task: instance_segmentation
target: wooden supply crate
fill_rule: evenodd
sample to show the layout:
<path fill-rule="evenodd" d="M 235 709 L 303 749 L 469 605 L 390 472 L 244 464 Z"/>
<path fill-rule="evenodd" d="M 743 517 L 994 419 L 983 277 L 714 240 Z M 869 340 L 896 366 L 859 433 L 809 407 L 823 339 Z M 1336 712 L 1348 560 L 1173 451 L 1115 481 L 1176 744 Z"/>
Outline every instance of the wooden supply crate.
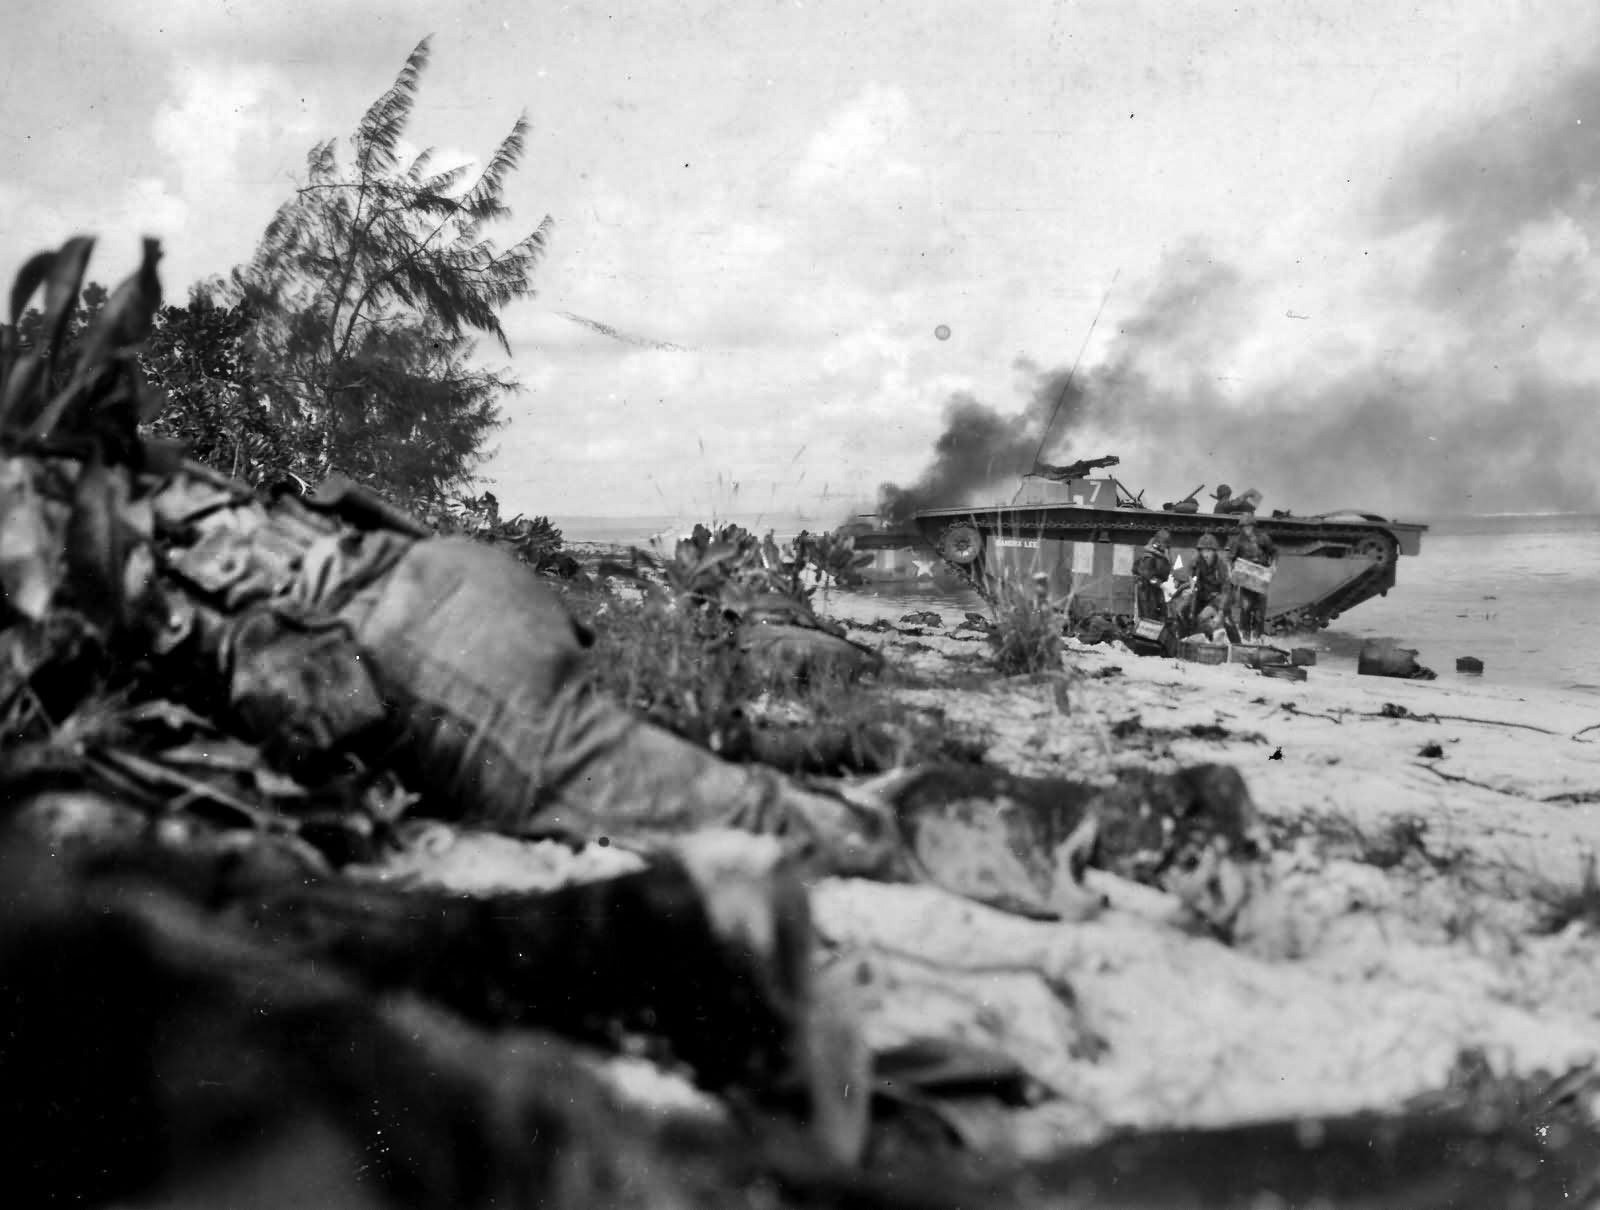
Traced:
<path fill-rule="evenodd" d="M 1235 586 L 1261 593 L 1267 592 L 1274 573 L 1274 568 L 1252 562 L 1241 558 L 1233 561 L 1230 570 L 1230 582 Z"/>
<path fill-rule="evenodd" d="M 1203 642 L 1184 644 L 1184 657 L 1192 662 L 1209 665 L 1227 664 L 1229 648 L 1226 644 Z"/>

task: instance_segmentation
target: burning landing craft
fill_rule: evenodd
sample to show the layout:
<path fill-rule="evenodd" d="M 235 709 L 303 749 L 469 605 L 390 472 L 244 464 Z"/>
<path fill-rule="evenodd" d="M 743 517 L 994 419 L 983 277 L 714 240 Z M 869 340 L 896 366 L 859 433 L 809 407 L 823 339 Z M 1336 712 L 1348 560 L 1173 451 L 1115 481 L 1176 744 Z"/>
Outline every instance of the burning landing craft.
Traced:
<path fill-rule="evenodd" d="M 1199 536 L 1210 530 L 1224 543 L 1238 526 L 1239 517 L 1151 508 L 1113 476 L 1093 476 L 1090 472 L 1119 463 L 1115 456 L 1056 467 L 1041 465 L 1025 477 L 1012 503 L 925 509 L 913 513 L 910 524 L 892 528 L 855 527 L 855 548 L 874 557 L 859 573 L 871 585 L 897 588 L 970 586 L 990 596 L 1004 585 L 1030 586 L 1039 573 L 1046 575 L 1052 600 L 1070 600 L 1074 619 L 1094 614 L 1131 615 L 1134 611 L 1133 565 L 1136 552 L 1162 528 L 1171 534 L 1173 556 L 1192 567 Z M 1276 544 L 1280 557 L 1269 595 L 1268 629 L 1278 632 L 1313 630 L 1395 585 L 1398 557 L 1418 555 L 1425 527 L 1354 510 L 1305 517 L 1285 512 L 1256 516 L 1257 527 Z"/>

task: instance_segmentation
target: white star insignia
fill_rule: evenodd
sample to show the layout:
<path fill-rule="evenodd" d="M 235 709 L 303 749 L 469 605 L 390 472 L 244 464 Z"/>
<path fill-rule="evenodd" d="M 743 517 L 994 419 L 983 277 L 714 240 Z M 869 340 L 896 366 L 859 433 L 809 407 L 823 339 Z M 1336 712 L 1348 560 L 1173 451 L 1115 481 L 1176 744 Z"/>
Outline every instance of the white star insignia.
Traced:
<path fill-rule="evenodd" d="M 933 563 L 932 559 L 927 561 L 912 559 L 912 564 L 915 569 L 915 578 L 919 578 L 932 575 Z"/>

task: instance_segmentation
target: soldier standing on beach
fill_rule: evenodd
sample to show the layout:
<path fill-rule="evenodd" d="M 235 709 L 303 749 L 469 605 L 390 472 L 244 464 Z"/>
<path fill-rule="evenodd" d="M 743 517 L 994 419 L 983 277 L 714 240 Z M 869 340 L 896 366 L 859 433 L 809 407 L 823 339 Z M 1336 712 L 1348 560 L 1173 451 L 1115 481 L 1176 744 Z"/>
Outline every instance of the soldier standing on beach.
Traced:
<path fill-rule="evenodd" d="M 1277 561 L 1277 549 L 1269 536 L 1258 532 L 1254 515 L 1248 513 L 1241 516 L 1239 531 L 1227 542 L 1226 554 L 1230 566 L 1240 558 L 1269 568 Z M 1267 597 L 1265 591 L 1257 591 L 1240 585 L 1234 587 L 1234 595 L 1238 603 L 1238 625 L 1245 642 L 1254 642 L 1263 637 L 1267 610 Z"/>
<path fill-rule="evenodd" d="M 1216 617 L 1227 618 L 1230 593 L 1228 562 L 1219 556 L 1219 543 L 1215 535 L 1208 531 L 1200 536 L 1196 560 L 1193 570 L 1194 593 L 1191 606 L 1193 619 L 1197 625 L 1207 609 L 1213 609 Z"/>
<path fill-rule="evenodd" d="M 1133 570 L 1136 580 L 1136 605 L 1139 618 L 1161 621 L 1166 619 L 1166 601 L 1163 591 L 1163 586 L 1172 573 L 1169 530 L 1161 529 L 1146 545 L 1137 557 Z"/>

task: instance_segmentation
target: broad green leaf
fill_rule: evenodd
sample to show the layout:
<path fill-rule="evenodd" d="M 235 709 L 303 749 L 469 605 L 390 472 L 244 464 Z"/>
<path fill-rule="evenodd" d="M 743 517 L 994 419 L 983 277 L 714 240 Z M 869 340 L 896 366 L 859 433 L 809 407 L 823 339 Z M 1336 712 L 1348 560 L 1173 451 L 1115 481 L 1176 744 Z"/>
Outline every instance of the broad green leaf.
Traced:
<path fill-rule="evenodd" d="M 19 322 L 31 298 L 49 276 L 57 258 L 57 253 L 52 250 L 36 254 L 27 261 L 19 272 L 13 284 L 10 301 L 11 324 L 14 328 Z"/>
<path fill-rule="evenodd" d="M 20 458 L 0 458 L 0 586 L 8 603 L 17 614 L 36 622 L 46 617 L 60 578 L 59 543 L 54 537 L 44 512 L 42 499 L 34 488 L 30 463 Z"/>
<path fill-rule="evenodd" d="M 52 364 L 77 301 L 87 265 L 95 244 L 94 238 L 79 236 L 67 241 L 53 259 L 46 290 L 46 304 L 43 329 L 49 342 L 49 354 Z"/>

